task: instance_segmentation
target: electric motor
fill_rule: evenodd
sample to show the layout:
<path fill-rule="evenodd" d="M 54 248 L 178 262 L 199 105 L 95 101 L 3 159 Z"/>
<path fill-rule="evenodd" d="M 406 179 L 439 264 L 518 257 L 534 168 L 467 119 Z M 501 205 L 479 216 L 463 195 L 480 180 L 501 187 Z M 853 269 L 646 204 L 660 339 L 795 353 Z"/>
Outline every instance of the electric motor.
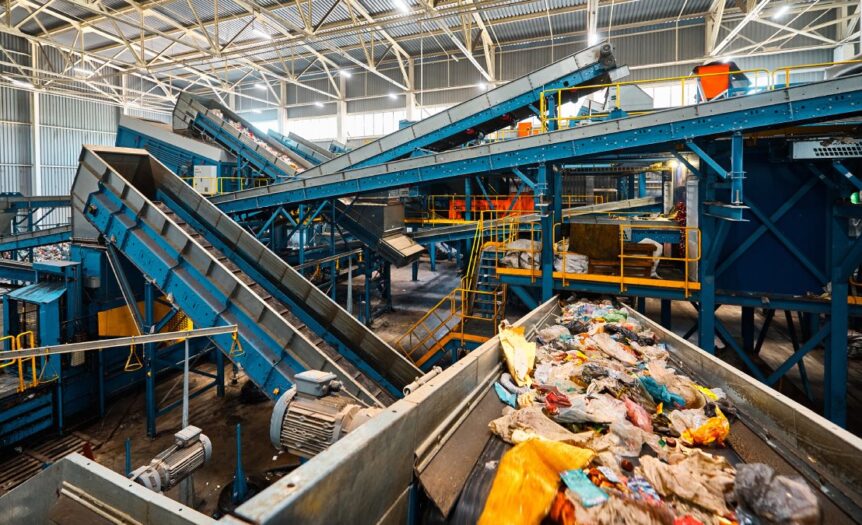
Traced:
<path fill-rule="evenodd" d="M 287 391 L 276 403 L 271 419 L 270 434 L 271 442 L 277 449 L 286 451 L 303 458 L 310 458 L 321 452 L 378 413 L 380 409 L 364 407 L 358 404 L 351 398 L 340 394 L 341 384 L 332 373 L 317 371 L 305 371 L 294 376 L 295 386 Z"/>
<path fill-rule="evenodd" d="M 212 447 L 210 439 L 202 433 L 201 429 L 194 426 L 189 426 L 174 434 L 175 444 L 152 459 L 149 464 L 141 467 L 132 472 L 131 479 L 147 488 L 156 492 L 163 492 L 175 486 L 181 481 L 210 460 L 212 453 Z"/>

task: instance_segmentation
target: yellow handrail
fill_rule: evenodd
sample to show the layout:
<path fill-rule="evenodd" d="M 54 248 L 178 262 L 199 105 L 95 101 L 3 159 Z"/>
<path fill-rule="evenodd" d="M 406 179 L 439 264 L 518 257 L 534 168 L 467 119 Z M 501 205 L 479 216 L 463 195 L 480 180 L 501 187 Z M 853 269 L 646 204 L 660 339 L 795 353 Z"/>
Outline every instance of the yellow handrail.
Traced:
<path fill-rule="evenodd" d="M 17 349 L 34 348 L 35 346 L 35 335 L 33 331 L 26 331 L 17 335 L 15 339 Z M 27 387 L 25 383 L 24 376 L 23 363 L 24 359 L 18 358 L 19 385 L 18 391 L 23 392 Z M 39 384 L 37 367 L 36 362 L 36 356 L 31 357 L 32 379 L 31 387 L 35 387 Z M 22 343 L 22 339 L 26 336 L 29 344 L 25 347 Z"/>
<path fill-rule="evenodd" d="M 563 93 L 589 89 L 591 93 L 597 88 L 614 88 L 616 92 L 616 100 L 615 105 L 618 110 L 621 106 L 621 86 L 634 85 L 655 84 L 659 83 L 664 84 L 679 81 L 681 88 L 681 105 L 685 105 L 686 81 L 715 76 L 728 76 L 734 74 L 740 74 L 753 73 L 758 75 L 764 73 L 766 80 L 766 85 L 770 85 L 770 70 L 763 68 L 752 69 L 729 72 L 722 72 L 694 74 L 684 76 L 666 77 L 654 79 L 626 81 L 594 85 L 586 87 L 570 87 L 547 90 L 542 91 L 540 95 L 540 105 L 539 112 L 542 132 L 548 132 L 548 121 L 569 121 L 585 118 L 580 116 L 552 117 L 547 116 L 547 94 L 550 93 L 556 98 L 557 108 L 563 107 Z M 629 115 L 648 113 L 652 111 L 644 111 L 642 112 L 630 112 Z M 755 78 L 755 88 L 757 83 Z M 591 115 L 586 118 L 595 116 Z"/>
<path fill-rule="evenodd" d="M 634 225 L 628 223 L 618 225 L 620 238 L 620 276 L 619 283 L 621 292 L 626 291 L 625 260 L 631 259 L 663 260 L 684 262 L 684 279 L 683 288 L 687 298 L 690 294 L 691 290 L 689 282 L 689 263 L 698 262 L 701 258 L 702 250 L 700 230 L 696 227 L 672 225 Z M 625 254 L 625 229 L 666 230 L 680 231 L 681 243 L 685 254 L 681 257 Z M 534 233 L 541 231 L 533 227 L 530 231 L 531 248 L 518 249 L 505 247 L 507 252 L 529 253 L 531 261 L 539 261 L 541 254 L 540 237 Z M 573 252 L 555 249 L 554 256 L 563 256 L 562 271 L 553 273 L 560 274 L 564 287 L 573 274 L 566 272 L 565 259 L 571 255 L 580 255 Z M 537 262 L 533 262 L 529 273 L 532 283 L 541 275 L 541 269 Z M 690 254 L 688 239 L 693 235 L 697 235 L 696 254 Z M 497 265 L 498 271 L 501 267 L 499 260 Z"/>
<path fill-rule="evenodd" d="M 0 337 L 0 345 L 5 341 L 10 341 L 11 348 L 7 351 L 12 351 L 16 349 L 16 340 L 15 336 L 11 335 Z M 10 358 L 4 363 L 0 363 L 0 368 L 5 368 L 14 364 L 20 360 L 20 358 L 16 359 L 14 358 Z M 0 359 L 2 359 L 1 355 Z"/>
<path fill-rule="evenodd" d="M 849 64 L 858 64 L 862 63 L 862 59 L 856 59 L 852 60 L 837 61 L 785 66 L 777 68 L 772 71 L 770 79 L 772 88 L 774 89 L 776 85 L 776 77 L 779 72 L 784 72 L 785 80 L 784 87 L 789 86 L 791 71 L 794 71 L 807 69 L 829 67 L 829 66 Z"/>

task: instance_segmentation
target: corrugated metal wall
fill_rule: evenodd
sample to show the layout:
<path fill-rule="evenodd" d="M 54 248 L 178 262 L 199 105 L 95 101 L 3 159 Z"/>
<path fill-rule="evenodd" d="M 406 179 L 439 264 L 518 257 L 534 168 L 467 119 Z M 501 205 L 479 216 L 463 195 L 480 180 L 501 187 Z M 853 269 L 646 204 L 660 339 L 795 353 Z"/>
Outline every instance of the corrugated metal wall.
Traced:
<path fill-rule="evenodd" d="M 31 175 L 30 110 L 30 95 L 25 91 L 0 86 L 0 191 L 7 192 L 27 190 Z M 0 44 L 8 53 L 13 54 L 16 60 L 24 65 L 30 65 L 29 54 L 29 45 L 25 40 L 6 34 L 0 34 Z M 0 73 L 12 72 L 18 73 L 17 69 L 7 66 L 0 66 Z"/>

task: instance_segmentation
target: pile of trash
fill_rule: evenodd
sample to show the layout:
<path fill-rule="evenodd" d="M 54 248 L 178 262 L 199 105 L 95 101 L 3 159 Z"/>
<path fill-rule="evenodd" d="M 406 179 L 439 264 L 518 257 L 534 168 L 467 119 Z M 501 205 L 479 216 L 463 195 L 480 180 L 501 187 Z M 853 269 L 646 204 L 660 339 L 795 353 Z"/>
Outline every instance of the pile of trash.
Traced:
<path fill-rule="evenodd" d="M 507 523 L 707 525 L 746 524 L 814 524 L 820 521 L 819 499 L 801 477 L 777 475 L 764 464 L 730 464 L 725 443 L 737 413 L 723 391 L 698 384 L 670 367 L 668 350 L 655 334 L 608 301 L 597 303 L 582 301 L 566 305 L 556 324 L 538 331 L 536 343 L 525 340 L 523 329 L 504 325 L 499 334 L 508 370 L 493 387 L 506 405 L 502 416 L 489 424 L 490 432 L 514 446 L 501 459 L 480 522 L 487 524 Z"/>
<path fill-rule="evenodd" d="M 506 267 L 537 270 L 541 270 L 541 243 L 528 239 L 519 239 L 506 244 L 504 257 L 500 258 L 500 264 Z M 553 268 L 555 272 L 576 273 L 587 273 L 589 268 L 589 258 L 585 255 L 565 251 L 567 242 L 558 243 L 554 248 L 554 257 Z"/>
<path fill-rule="evenodd" d="M 275 150 L 264 141 L 260 139 L 249 129 L 244 126 L 240 123 L 224 117 L 221 111 L 217 110 L 210 110 L 212 114 L 220 118 L 238 131 L 245 137 L 266 151 L 292 168 L 297 171 L 301 171 L 301 169 L 290 157 Z"/>

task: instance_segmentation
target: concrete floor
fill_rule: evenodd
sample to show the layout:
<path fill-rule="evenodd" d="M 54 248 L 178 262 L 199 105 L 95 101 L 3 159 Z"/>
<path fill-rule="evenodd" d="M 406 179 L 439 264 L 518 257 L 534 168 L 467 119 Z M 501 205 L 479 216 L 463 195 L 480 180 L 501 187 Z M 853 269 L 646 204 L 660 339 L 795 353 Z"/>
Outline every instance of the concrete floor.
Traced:
<path fill-rule="evenodd" d="M 236 384 L 227 384 L 225 399 L 218 399 L 213 389 L 191 401 L 190 421 L 203 429 L 213 442 L 214 459 L 194 476 L 200 511 L 209 514 L 216 512 L 219 493 L 232 478 L 236 461 L 235 424 L 242 424 L 244 466 L 247 474 L 258 475 L 269 469 L 296 465 L 296 459 L 288 455 L 276 453 L 268 439 L 272 402 L 266 401 L 252 405 L 243 404 L 240 399 L 240 387 L 246 380 L 241 374 Z M 178 409 L 158 419 L 159 435 L 154 439 L 145 438 L 144 398 L 142 390 L 116 399 L 110 404 L 106 418 L 76 429 L 93 441 L 96 460 L 117 472 L 124 472 L 124 443 L 127 437 L 132 439 L 133 468 L 143 464 L 171 444 L 173 433 L 179 429 L 181 413 Z M 392 270 L 392 291 L 395 310 L 375 320 L 372 327 L 381 338 L 393 344 L 411 325 L 435 305 L 458 284 L 460 277 L 453 261 L 440 261 L 436 272 L 431 272 L 426 261 L 420 264 L 419 281 L 412 281 L 410 266 Z M 823 351 L 818 349 L 804 359 L 815 398 L 814 403 L 807 402 L 801 393 L 796 368 L 779 387 L 786 393 L 816 409 L 822 406 Z M 783 316 L 777 316 L 762 351 L 764 363 L 775 368 L 791 351 Z M 859 413 L 862 384 L 862 363 L 852 360 L 850 378 L 850 415 Z M 681 335 L 695 321 L 695 312 L 688 303 L 675 303 L 673 310 L 674 330 Z M 161 403 L 178 399 L 182 388 L 176 376 L 160 379 L 157 397 Z M 717 314 L 734 334 L 739 335 L 739 309 L 724 307 Z M 647 313 L 656 320 L 659 315 L 659 301 L 648 300 Z M 862 435 L 862 418 L 850 417 L 850 430 Z M 514 320 L 526 312 L 516 307 L 509 307 L 506 315 Z M 354 280 L 354 297 L 358 298 L 363 286 L 363 277 Z M 347 297 L 343 283 L 338 290 L 339 298 Z M 757 326 L 762 321 L 758 313 Z M 168 494 L 176 497 L 175 490 Z"/>

